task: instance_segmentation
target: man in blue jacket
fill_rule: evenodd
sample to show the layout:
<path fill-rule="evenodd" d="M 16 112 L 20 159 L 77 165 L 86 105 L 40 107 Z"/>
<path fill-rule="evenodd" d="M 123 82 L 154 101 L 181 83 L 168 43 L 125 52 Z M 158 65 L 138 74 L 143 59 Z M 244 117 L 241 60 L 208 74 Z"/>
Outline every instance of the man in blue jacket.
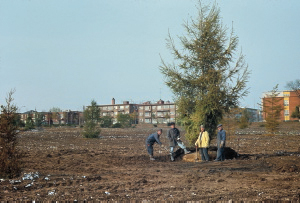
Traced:
<path fill-rule="evenodd" d="M 161 134 L 162 134 L 162 129 L 159 129 L 157 132 L 152 134 L 147 137 L 146 142 L 146 146 L 148 153 L 150 156 L 150 160 L 155 160 L 153 156 L 153 147 L 154 143 L 158 143 L 159 145 L 163 146 L 159 139 Z"/>
<path fill-rule="evenodd" d="M 217 148 L 218 146 L 217 153 L 217 159 L 216 157 L 215 161 L 223 161 L 225 160 L 225 156 L 224 152 L 226 137 L 226 133 L 224 129 L 223 128 L 222 124 L 220 124 L 216 127 L 218 128 L 217 139 Z"/>

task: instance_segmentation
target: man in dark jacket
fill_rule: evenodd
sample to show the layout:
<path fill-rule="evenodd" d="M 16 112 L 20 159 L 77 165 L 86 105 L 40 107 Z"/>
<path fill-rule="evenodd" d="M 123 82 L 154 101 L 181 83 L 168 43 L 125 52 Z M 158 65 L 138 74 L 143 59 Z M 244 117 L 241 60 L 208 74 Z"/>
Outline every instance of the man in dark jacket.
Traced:
<path fill-rule="evenodd" d="M 216 127 L 218 128 L 217 139 L 217 148 L 218 146 L 217 153 L 217 159 L 216 157 L 215 161 L 223 161 L 225 160 L 225 156 L 224 152 L 226 137 L 226 133 L 224 129 L 223 128 L 222 124 L 220 124 Z"/>
<path fill-rule="evenodd" d="M 187 150 L 184 144 L 180 139 L 180 131 L 175 127 L 175 123 L 173 122 L 169 125 L 172 127 L 168 130 L 167 135 L 168 140 L 169 138 L 170 153 L 171 157 L 171 161 L 174 161 L 174 157 L 173 155 L 174 149 L 177 145 L 184 150 L 185 154 L 187 154 L 191 152 Z"/>
<path fill-rule="evenodd" d="M 150 156 L 150 160 L 155 160 L 153 156 L 153 147 L 154 143 L 158 143 L 159 145 L 163 146 L 159 139 L 161 134 L 162 134 L 162 129 L 159 129 L 157 132 L 152 134 L 147 137 L 146 142 L 146 146 L 148 153 Z"/>

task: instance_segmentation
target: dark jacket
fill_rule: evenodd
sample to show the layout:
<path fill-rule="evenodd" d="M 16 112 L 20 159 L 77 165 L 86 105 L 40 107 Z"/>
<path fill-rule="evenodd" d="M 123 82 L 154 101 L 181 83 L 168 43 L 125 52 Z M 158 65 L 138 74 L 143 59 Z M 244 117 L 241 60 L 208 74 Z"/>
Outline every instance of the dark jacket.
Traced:
<path fill-rule="evenodd" d="M 148 144 L 153 145 L 155 142 L 159 144 L 160 146 L 162 144 L 159 139 L 159 135 L 156 133 L 152 133 L 154 134 L 150 134 L 147 138 L 146 140 L 146 144 Z"/>
<path fill-rule="evenodd" d="M 169 145 L 170 147 L 174 147 L 178 145 L 177 143 L 177 139 L 180 138 L 180 131 L 176 128 L 170 128 L 167 133 L 167 137 L 169 140 Z"/>
<path fill-rule="evenodd" d="M 225 146 L 226 138 L 226 134 L 225 130 L 222 129 L 221 131 L 218 131 L 217 136 L 217 146 L 219 149 L 221 142 L 222 140 L 224 142 L 223 147 Z"/>

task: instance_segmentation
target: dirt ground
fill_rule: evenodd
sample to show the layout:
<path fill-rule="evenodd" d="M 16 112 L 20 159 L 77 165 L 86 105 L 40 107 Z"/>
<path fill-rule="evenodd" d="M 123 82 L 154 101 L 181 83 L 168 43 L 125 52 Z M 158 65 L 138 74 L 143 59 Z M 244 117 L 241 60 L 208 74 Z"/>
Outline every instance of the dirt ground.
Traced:
<path fill-rule="evenodd" d="M 97 139 L 84 139 L 80 134 L 81 128 L 49 128 L 39 132 L 23 132 L 19 134 L 19 147 L 23 150 L 25 155 L 23 159 L 24 163 L 22 176 L 14 179 L 0 179 L 0 201 L 10 201 L 14 200 L 23 201 L 105 201 L 109 200 L 116 201 L 151 201 L 155 200 L 168 201 L 264 201 L 272 200 L 300 201 L 300 154 L 299 150 L 300 138 L 300 123 L 295 123 L 293 127 L 294 133 L 290 135 L 277 135 L 273 136 L 261 135 L 228 135 L 227 146 L 234 150 L 240 155 L 236 158 L 227 160 L 223 162 L 185 162 L 180 155 L 175 162 L 171 162 L 168 152 L 162 150 L 156 145 L 154 150 L 156 161 L 150 161 L 145 148 L 145 139 L 151 133 L 155 132 L 156 128 L 102 129 L 101 138 Z M 167 144 L 165 127 L 161 140 L 166 145 Z M 215 147 L 215 140 L 211 140 L 211 145 Z M 210 157 L 215 152 L 209 151 Z M 290 128 L 283 128 L 287 131 Z"/>

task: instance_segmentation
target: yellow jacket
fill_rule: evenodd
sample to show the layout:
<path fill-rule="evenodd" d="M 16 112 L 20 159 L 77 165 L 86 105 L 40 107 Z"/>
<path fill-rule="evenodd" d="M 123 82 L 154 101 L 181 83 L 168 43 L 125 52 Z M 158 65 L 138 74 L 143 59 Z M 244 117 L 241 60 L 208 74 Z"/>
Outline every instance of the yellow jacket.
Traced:
<path fill-rule="evenodd" d="M 200 148 L 209 148 L 209 144 L 210 140 L 209 135 L 207 131 L 204 131 L 202 134 L 202 136 L 201 136 L 201 132 L 200 131 L 199 136 L 196 142 L 195 141 L 195 146 L 198 146 Z M 200 139 L 200 135 L 201 137 L 201 141 Z"/>

